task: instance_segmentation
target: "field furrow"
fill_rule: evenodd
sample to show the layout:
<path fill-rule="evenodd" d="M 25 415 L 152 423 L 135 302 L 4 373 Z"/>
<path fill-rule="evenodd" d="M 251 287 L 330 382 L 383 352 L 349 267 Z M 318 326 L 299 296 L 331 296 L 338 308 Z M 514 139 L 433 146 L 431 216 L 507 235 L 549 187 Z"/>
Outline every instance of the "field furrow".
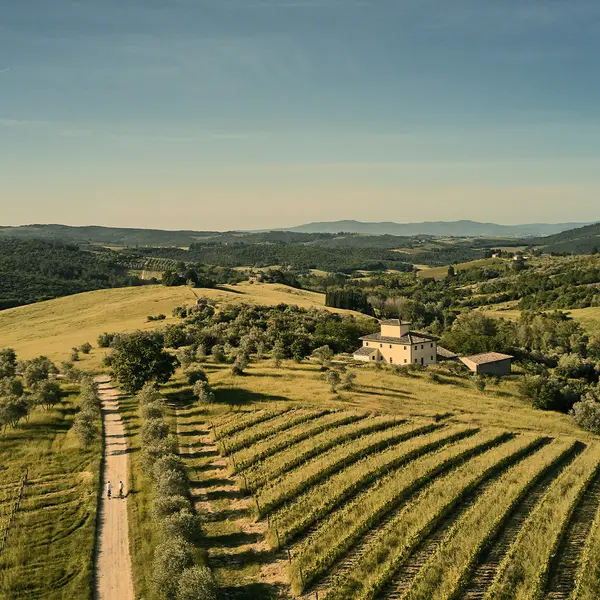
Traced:
<path fill-rule="evenodd" d="M 528 455 L 538 450 L 543 444 L 548 442 L 548 438 L 532 438 L 528 436 L 519 436 L 511 441 L 494 448 L 471 460 L 455 472 L 451 472 L 436 479 L 428 490 L 419 495 L 411 507 L 400 507 L 390 513 L 380 524 L 378 528 L 367 533 L 358 545 L 339 561 L 318 586 L 320 596 L 328 591 L 343 588 L 343 582 L 359 569 L 365 557 L 376 548 L 386 544 L 394 537 L 398 520 L 404 519 L 410 514 L 410 510 L 421 501 L 423 496 L 430 495 L 435 488 L 446 485 L 451 477 L 454 487 L 449 490 L 453 498 L 447 503 L 442 512 L 447 514 L 446 518 L 440 520 L 440 524 L 433 528 L 423 544 L 417 544 L 410 559 L 420 556 L 419 546 L 428 546 L 431 539 L 437 537 L 440 530 L 446 531 L 451 523 L 470 506 L 483 487 L 496 479 L 508 468 Z M 405 564 L 403 574 L 409 570 Z M 461 478 L 466 475 L 463 487 Z M 347 597 L 342 593 L 339 597 Z"/>
<path fill-rule="evenodd" d="M 533 480 L 527 494 L 515 505 L 493 538 L 489 540 L 487 546 L 477 560 L 469 578 L 460 593 L 461 598 L 472 600 L 484 598 L 496 576 L 502 562 L 515 540 L 524 523 L 551 484 L 565 468 L 569 466 L 583 449 L 583 444 L 575 443 L 556 461 L 550 465 Z"/>
<path fill-rule="evenodd" d="M 358 415 L 354 413 L 336 413 L 320 419 L 318 423 L 297 427 L 289 431 L 288 435 L 280 436 L 274 440 L 269 440 L 268 447 L 268 456 L 261 461 L 254 464 L 248 469 L 243 472 L 243 484 L 245 488 L 254 491 L 267 484 L 279 476 L 304 463 L 312 458 L 345 441 L 352 440 L 364 434 L 385 429 L 394 425 L 394 421 L 388 417 Z M 256 456 L 261 457 L 266 449 L 257 444 L 255 448 Z M 239 462 L 236 456 L 236 464 L 240 470 Z"/>
<path fill-rule="evenodd" d="M 262 516 L 280 507 L 282 504 L 353 463 L 374 453 L 379 452 L 390 446 L 417 436 L 425 435 L 441 427 L 433 424 L 424 425 L 402 424 L 382 431 L 369 432 L 365 435 L 336 446 L 277 478 L 261 489 L 258 498 Z"/>
<path fill-rule="evenodd" d="M 347 467 L 326 480 L 301 494 L 292 502 L 275 511 L 270 520 L 270 526 L 267 532 L 267 540 L 272 547 L 288 543 L 300 537 L 310 535 L 311 528 L 318 527 L 319 521 L 337 507 L 378 480 L 385 474 L 407 465 L 418 458 L 432 453 L 456 441 L 477 435 L 477 430 L 464 426 L 443 427 L 424 438 L 418 437 L 400 443 L 374 455 L 369 456 Z"/>
<path fill-rule="evenodd" d="M 263 439 L 269 438 L 303 423 L 313 420 L 328 414 L 328 410 L 310 410 L 296 409 L 269 420 L 254 425 L 234 435 L 222 440 L 225 446 L 228 455 L 250 446 Z"/>
<path fill-rule="evenodd" d="M 549 577 L 551 560 L 556 554 L 575 507 L 596 477 L 600 463 L 600 447 L 596 444 L 590 444 L 550 485 L 538 505 L 523 525 L 510 549 L 501 564 L 487 597 L 496 600 L 540 600 L 545 597 L 544 591 Z"/>
<path fill-rule="evenodd" d="M 549 582 L 544 595 L 548 600 L 568 600 L 575 589 L 577 574 L 582 563 L 582 557 L 584 548 L 594 521 L 595 515 L 600 505 L 600 474 L 596 474 L 596 476 L 582 495 L 578 503 L 574 506 L 572 515 L 564 533 L 557 553 L 551 565 Z"/>
<path fill-rule="evenodd" d="M 458 590 L 469 574 L 478 555 L 511 512 L 512 507 L 527 494 L 533 480 L 550 467 L 560 461 L 564 454 L 570 452 L 573 442 L 558 440 L 541 448 L 538 452 L 520 461 L 484 490 L 475 503 L 452 526 L 433 553 L 419 569 L 406 590 L 391 590 L 389 595 L 408 600 L 447 600 L 458 597 Z M 400 558 L 397 573 L 401 573 L 404 560 Z M 446 513 L 439 522 L 443 522 Z"/>
<path fill-rule="evenodd" d="M 325 522 L 293 549 L 295 559 L 292 566 L 292 583 L 294 589 L 300 590 L 328 571 L 331 566 L 348 552 L 371 528 L 376 527 L 385 517 L 436 478 L 452 470 L 463 462 L 500 444 L 513 437 L 504 432 L 487 431 L 459 441 L 430 455 L 421 458 L 408 464 L 403 468 L 391 470 L 387 474 L 330 515 Z"/>
<path fill-rule="evenodd" d="M 220 426 L 213 424 L 212 431 L 215 440 L 219 440 L 235 434 L 241 431 L 259 423 L 270 420 L 291 410 L 291 408 L 276 410 L 265 410 L 253 411 L 246 414 L 226 425 Z"/>

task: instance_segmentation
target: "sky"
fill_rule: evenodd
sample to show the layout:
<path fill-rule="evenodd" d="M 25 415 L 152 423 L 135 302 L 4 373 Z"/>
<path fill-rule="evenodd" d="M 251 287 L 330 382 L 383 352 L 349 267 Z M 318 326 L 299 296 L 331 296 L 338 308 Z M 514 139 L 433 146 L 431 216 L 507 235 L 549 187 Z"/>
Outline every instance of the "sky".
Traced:
<path fill-rule="evenodd" d="M 594 0 L 67 0 L 9 0 L 0 3 L 0 225 L 55 223 L 212 230 L 257 229 L 339 219 L 404 222 L 469 219 L 502 223 L 600 221 L 600 2 Z"/>

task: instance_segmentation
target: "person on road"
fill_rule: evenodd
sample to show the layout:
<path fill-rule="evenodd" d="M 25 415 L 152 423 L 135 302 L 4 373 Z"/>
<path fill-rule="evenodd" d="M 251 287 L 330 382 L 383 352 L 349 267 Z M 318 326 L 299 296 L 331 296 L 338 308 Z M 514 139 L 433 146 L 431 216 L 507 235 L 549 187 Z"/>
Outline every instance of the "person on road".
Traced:
<path fill-rule="evenodd" d="M 109 481 L 108 480 L 107 487 L 107 496 L 109 500 L 111 498 L 112 486 L 111 482 Z"/>
<path fill-rule="evenodd" d="M 123 493 L 124 485 L 121 479 L 119 482 L 119 497 L 122 498 L 123 498 Z"/>

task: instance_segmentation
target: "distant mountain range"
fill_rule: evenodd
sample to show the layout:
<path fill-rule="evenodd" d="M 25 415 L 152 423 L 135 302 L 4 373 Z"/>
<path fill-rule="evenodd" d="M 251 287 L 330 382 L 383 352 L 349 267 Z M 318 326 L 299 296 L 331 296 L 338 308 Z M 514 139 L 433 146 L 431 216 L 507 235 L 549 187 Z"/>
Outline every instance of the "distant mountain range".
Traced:
<path fill-rule="evenodd" d="M 304 233 L 333 233 L 344 232 L 377 235 L 415 236 L 420 235 L 462 237 L 478 237 L 482 236 L 505 237 L 527 237 L 552 235 L 591 224 L 574 222 L 553 224 L 541 223 L 510 225 L 503 225 L 465 220 L 450 222 L 444 221 L 413 223 L 377 222 L 364 222 L 352 220 L 343 220 L 330 222 L 316 222 L 288 228 L 281 228 L 277 230 Z"/>
<path fill-rule="evenodd" d="M 516 239 L 527 238 L 529 243 L 546 246 L 557 243 L 562 250 L 564 242 L 570 248 L 575 240 L 583 247 L 590 246 L 590 235 L 594 246 L 597 242 L 595 234 L 599 225 L 577 223 L 504 225 L 471 221 L 407 223 L 381 222 L 370 223 L 351 220 L 317 222 L 288 228 L 268 229 L 259 231 L 229 232 L 182 230 L 178 231 L 151 229 L 92 226 L 79 227 L 55 224 L 36 224 L 13 227 L 0 225 L 0 237 L 7 236 L 25 238 L 59 239 L 73 242 L 112 246 L 164 246 L 187 247 L 196 242 L 208 241 L 216 243 L 265 243 L 274 242 L 295 243 L 326 242 L 318 236 L 328 237 L 342 232 L 356 236 L 347 243 L 352 246 L 363 246 L 394 247 L 401 242 L 388 236 L 408 238 L 420 235 L 438 237 L 509 238 Z M 370 241 L 367 235 L 380 236 L 377 240 Z"/>

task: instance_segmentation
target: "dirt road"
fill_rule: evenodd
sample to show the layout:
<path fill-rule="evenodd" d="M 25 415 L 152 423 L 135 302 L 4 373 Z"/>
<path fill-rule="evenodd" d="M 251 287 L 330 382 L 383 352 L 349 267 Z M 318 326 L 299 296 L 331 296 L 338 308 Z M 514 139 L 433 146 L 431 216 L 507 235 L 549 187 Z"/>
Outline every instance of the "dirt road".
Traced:
<path fill-rule="evenodd" d="M 118 392 L 111 386 L 109 377 L 100 377 L 95 379 L 99 385 L 102 402 L 101 409 L 105 432 L 105 448 L 103 492 L 99 510 L 99 550 L 95 567 L 96 579 L 96 599 L 101 600 L 134 600 L 128 533 L 127 499 L 118 499 L 120 479 L 127 487 L 128 479 L 128 446 L 123 423 L 119 413 Z M 107 498 L 106 485 L 109 480 L 112 484 L 112 500 Z M 126 486 L 124 493 L 128 491 Z"/>

